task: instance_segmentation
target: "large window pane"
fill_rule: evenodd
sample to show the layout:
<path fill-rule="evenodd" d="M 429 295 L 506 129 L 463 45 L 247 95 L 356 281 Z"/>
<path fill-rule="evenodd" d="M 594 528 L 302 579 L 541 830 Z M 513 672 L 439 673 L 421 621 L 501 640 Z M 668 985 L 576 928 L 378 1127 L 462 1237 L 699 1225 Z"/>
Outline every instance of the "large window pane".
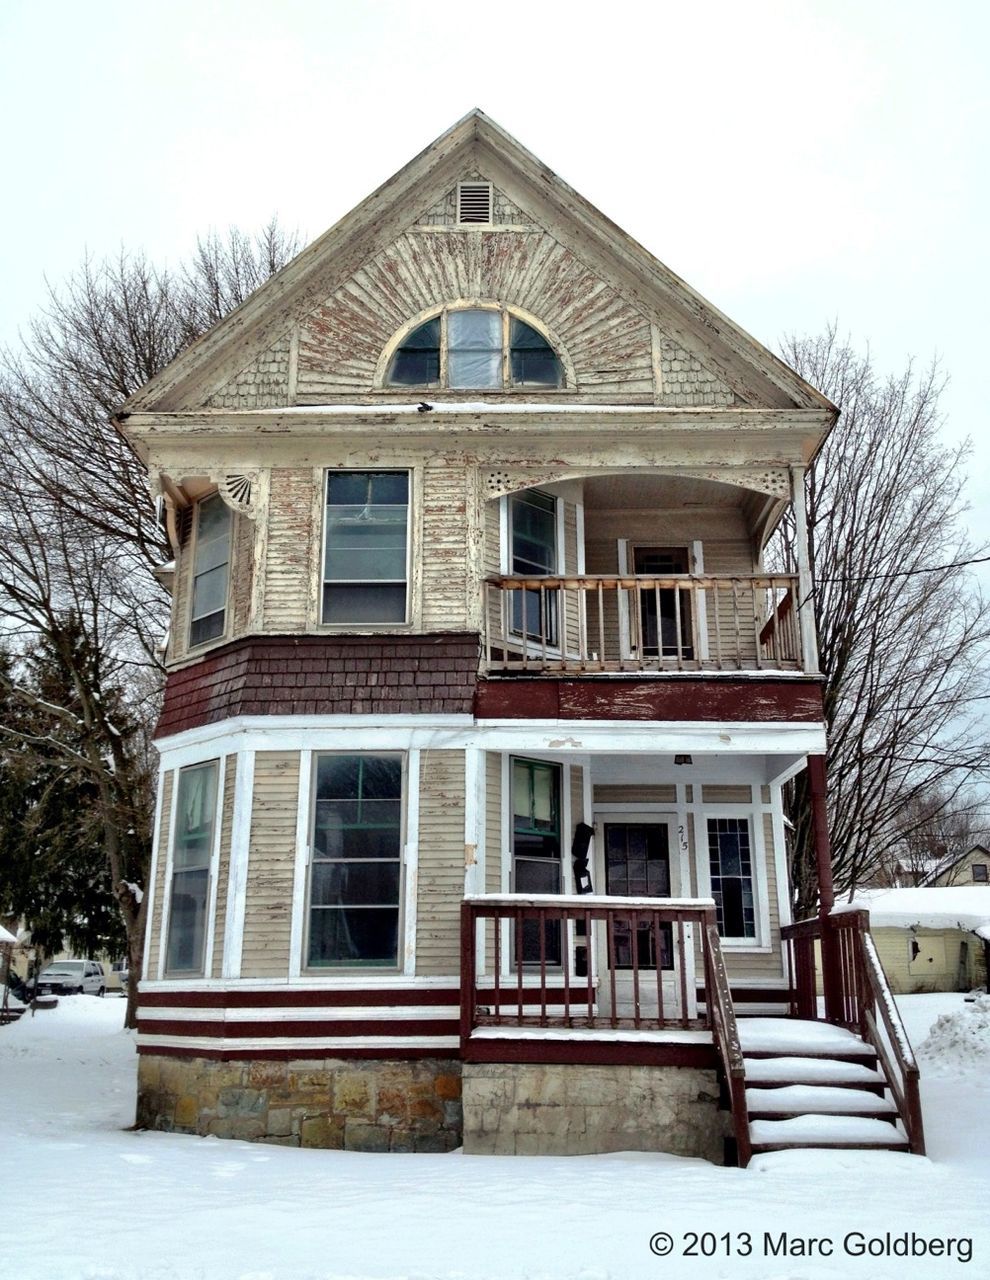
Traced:
<path fill-rule="evenodd" d="M 510 501 L 511 571 L 516 575 L 531 577 L 554 576 L 557 571 L 557 516 L 556 499 L 551 495 L 530 491 L 513 497 Z M 558 596 L 556 591 L 529 589 L 512 591 L 513 632 L 520 635 L 553 644 L 557 641 Z"/>
<path fill-rule="evenodd" d="M 203 967 L 209 885 L 209 871 L 214 842 L 218 781 L 218 764 L 214 761 L 180 771 L 176 795 L 176 814 L 172 855 L 173 874 L 171 887 L 166 954 L 166 972 L 201 972 Z"/>
<path fill-rule="evenodd" d="M 750 826 L 747 818 L 708 818 L 708 838 L 712 895 L 715 900 L 718 928 L 721 935 L 730 938 L 756 938 Z"/>
<path fill-rule="evenodd" d="M 553 387 L 563 385 L 562 367 L 555 353 L 543 336 L 530 326 L 514 317 L 510 320 L 510 355 L 511 377 L 513 384 L 528 384 Z"/>
<path fill-rule="evenodd" d="M 502 386 L 502 314 L 494 311 L 467 310 L 451 312 L 448 317 L 448 383 L 451 388 L 489 388 Z"/>
<path fill-rule="evenodd" d="M 387 383 L 395 385 L 421 386 L 434 385 L 440 381 L 440 319 L 438 317 L 420 326 L 408 335 L 393 357 L 386 379 Z"/>
<path fill-rule="evenodd" d="M 358 965 L 398 965 L 398 930 L 400 910 L 402 835 L 402 771 L 400 758 L 364 755 L 322 755 L 316 761 L 313 849 L 309 889 L 309 930 L 306 964 L 313 968 Z"/>
<path fill-rule="evenodd" d="M 196 645 L 222 635 L 225 629 L 225 614 L 229 580 L 231 512 L 220 496 L 215 494 L 197 504 L 195 550 L 192 574 L 192 595 L 190 617 L 190 645 Z"/>
<path fill-rule="evenodd" d="M 515 892 L 537 894 L 560 893 L 562 882 L 560 819 L 560 767 L 553 764 L 515 758 L 512 763 L 513 861 L 513 888 Z M 541 925 L 536 921 L 526 921 L 521 930 L 522 963 L 529 964 L 543 962 L 559 964 L 561 959 L 562 932 L 558 922 L 549 923 L 541 939 Z"/>
<path fill-rule="evenodd" d="M 324 544 L 323 622 L 338 624 L 403 623 L 406 619 L 406 590 L 408 527 L 408 472 L 341 472 L 328 475 Z"/>

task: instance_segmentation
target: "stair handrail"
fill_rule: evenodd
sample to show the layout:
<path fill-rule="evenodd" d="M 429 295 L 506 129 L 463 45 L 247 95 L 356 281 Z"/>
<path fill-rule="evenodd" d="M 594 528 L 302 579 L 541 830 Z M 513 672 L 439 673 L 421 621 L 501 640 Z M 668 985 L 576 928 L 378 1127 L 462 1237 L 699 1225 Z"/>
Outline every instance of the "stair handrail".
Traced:
<path fill-rule="evenodd" d="M 745 1085 L 745 1061 L 714 913 L 710 912 L 702 932 L 709 1017 L 713 1038 L 720 1060 L 728 1091 L 739 1167 L 746 1167 L 751 1156 L 751 1146 Z"/>
<path fill-rule="evenodd" d="M 906 1130 L 912 1154 L 925 1155 L 925 1141 L 920 1096 L 920 1070 L 868 927 L 858 931 L 862 970 L 870 996 L 864 1011 L 866 1038 L 874 1048 Z M 892 1046 L 897 1068 L 896 1072 L 880 1033 L 876 1015 L 879 1009 L 888 1043 Z"/>

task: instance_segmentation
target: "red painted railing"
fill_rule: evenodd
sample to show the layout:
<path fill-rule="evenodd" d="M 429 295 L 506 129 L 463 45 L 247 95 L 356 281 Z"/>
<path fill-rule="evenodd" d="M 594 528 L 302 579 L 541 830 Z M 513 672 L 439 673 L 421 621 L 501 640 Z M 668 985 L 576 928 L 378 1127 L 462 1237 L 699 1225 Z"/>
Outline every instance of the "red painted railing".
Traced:
<path fill-rule="evenodd" d="M 564 895 L 534 896 L 513 894 L 472 896 L 462 902 L 461 961 L 461 1039 L 464 1052 L 475 1030 L 491 1028 L 561 1031 L 607 1029 L 622 1031 L 633 1041 L 638 1033 L 667 1029 L 710 1029 L 729 1096 L 741 1165 L 749 1159 L 743 1056 L 716 923 L 714 903 L 709 899 L 654 899 Z M 704 1011 L 700 1016 L 694 1005 L 696 986 L 693 970 L 696 942 L 701 955 L 704 978 Z M 479 947 L 484 947 L 489 977 L 480 973 Z"/>
<path fill-rule="evenodd" d="M 874 1049 L 907 1133 L 912 1152 L 924 1155 L 925 1145 L 919 1088 L 920 1071 L 869 929 L 868 911 L 836 912 L 825 919 L 815 918 L 784 927 L 780 933 L 789 952 L 791 980 L 791 1015 L 808 1019 L 818 1019 L 816 945 L 834 948 L 827 970 L 838 989 L 826 993 L 837 1015 L 832 1020 L 859 1034 Z"/>

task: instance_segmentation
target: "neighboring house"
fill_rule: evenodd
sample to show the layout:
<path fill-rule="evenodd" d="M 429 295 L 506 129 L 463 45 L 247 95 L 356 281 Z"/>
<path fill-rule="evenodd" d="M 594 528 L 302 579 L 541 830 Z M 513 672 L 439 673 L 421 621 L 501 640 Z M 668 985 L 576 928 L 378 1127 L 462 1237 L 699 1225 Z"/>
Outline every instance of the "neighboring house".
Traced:
<path fill-rule="evenodd" d="M 925 882 L 938 886 L 960 886 L 971 885 L 988 886 L 990 882 L 990 849 L 978 842 L 958 858 L 947 865 L 943 863 L 931 878 L 926 878 Z"/>
<path fill-rule="evenodd" d="M 753 1055 L 870 1051 L 847 1029 L 736 1023 L 736 1011 L 816 1014 L 807 941 L 825 926 L 812 922 L 791 936 L 781 787 L 809 768 L 825 907 L 832 901 L 824 801 L 824 726 L 804 517 L 804 473 L 837 417 L 834 406 L 663 266 L 481 113 L 472 111 L 127 402 L 118 420 L 164 500 L 176 562 L 162 571 L 174 595 L 164 708 L 158 730 L 161 771 L 139 1022 L 139 1120 L 147 1125 L 294 1144 L 401 1150 L 581 1151 L 645 1146 L 720 1159 L 729 1134 L 743 1163 L 750 1148 L 802 1141 L 746 1098 L 744 1083 L 768 1069 L 742 1061 L 747 1042 L 770 1034 Z M 790 503 L 796 519 L 797 572 L 767 571 L 761 549 Z M 921 1147 L 920 1135 L 852 1119 L 842 1142 Z M 857 1027 L 863 1022 L 829 941 L 831 1016 Z M 733 1109 L 720 1111 L 720 1075 Z"/>
<path fill-rule="evenodd" d="M 910 994 L 937 991 L 967 991 L 987 983 L 987 950 L 990 945 L 990 896 L 971 884 L 965 887 L 925 887 L 862 890 L 848 908 L 869 910 L 872 935 L 893 992 Z"/>

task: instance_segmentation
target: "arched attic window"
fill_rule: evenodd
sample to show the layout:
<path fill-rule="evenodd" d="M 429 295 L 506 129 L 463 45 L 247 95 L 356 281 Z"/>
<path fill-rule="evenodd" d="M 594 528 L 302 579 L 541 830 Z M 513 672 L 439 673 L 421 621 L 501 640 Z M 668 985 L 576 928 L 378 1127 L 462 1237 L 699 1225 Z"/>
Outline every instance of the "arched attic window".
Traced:
<path fill-rule="evenodd" d="M 500 307 L 446 308 L 410 331 L 401 341 L 390 360 L 385 377 L 386 386 L 458 389 L 509 389 L 513 387 L 558 388 L 565 384 L 563 365 L 547 338 L 528 322 Z"/>

